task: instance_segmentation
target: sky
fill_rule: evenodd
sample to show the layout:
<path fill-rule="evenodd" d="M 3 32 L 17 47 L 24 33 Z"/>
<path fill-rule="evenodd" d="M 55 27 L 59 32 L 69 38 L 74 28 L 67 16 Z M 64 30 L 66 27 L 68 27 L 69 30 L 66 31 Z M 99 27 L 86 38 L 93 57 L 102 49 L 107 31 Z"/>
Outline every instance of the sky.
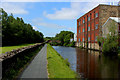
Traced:
<path fill-rule="evenodd" d="M 105 0 L 104 0 L 101 2 L 90 2 L 84 1 L 82 0 L 81 2 L 69 1 L 58 2 L 54 1 L 51 2 L 47 1 L 46 2 L 34 0 L 35 1 L 31 0 L 27 1 L 28 0 L 22 0 L 18 1 L 12 0 L 4 0 L 1 2 L 2 6 L 1 7 L 9 14 L 13 13 L 13 14 L 15 18 L 18 17 L 23 18 L 24 22 L 32 25 L 33 29 L 37 30 L 43 33 L 45 37 L 53 37 L 58 33 L 63 30 L 68 31 L 73 31 L 71 32 L 76 33 L 77 31 L 77 19 L 92 9 L 100 4 L 110 4 L 114 1 L 108 2 Z M 117 4 L 117 0 L 116 2 L 112 3 L 113 4 L 115 5 Z"/>

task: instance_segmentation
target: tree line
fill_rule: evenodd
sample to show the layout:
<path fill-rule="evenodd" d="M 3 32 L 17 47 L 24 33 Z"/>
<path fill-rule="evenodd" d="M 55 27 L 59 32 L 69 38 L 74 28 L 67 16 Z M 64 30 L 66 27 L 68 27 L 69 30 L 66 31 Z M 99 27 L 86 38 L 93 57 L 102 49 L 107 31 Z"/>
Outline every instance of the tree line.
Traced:
<path fill-rule="evenodd" d="M 59 46 L 57 45 L 62 46 L 75 46 L 75 42 L 73 41 L 69 42 L 71 41 L 69 40 L 74 38 L 74 33 L 70 31 L 62 31 L 59 33 L 55 35 L 57 36 L 53 37 L 45 37 L 48 39 L 52 41 L 51 44 L 52 45 Z"/>
<path fill-rule="evenodd" d="M 14 18 L 13 14 L 9 15 L 2 9 L 0 9 L 0 10 L 2 17 L 0 17 L 0 21 L 2 21 L 2 46 L 6 46 L 15 45 L 27 43 L 37 43 L 42 42 L 44 41 L 43 36 L 44 36 L 41 32 L 37 31 L 35 31 L 31 25 L 24 22 L 22 18 L 16 17 L 18 18 Z"/>

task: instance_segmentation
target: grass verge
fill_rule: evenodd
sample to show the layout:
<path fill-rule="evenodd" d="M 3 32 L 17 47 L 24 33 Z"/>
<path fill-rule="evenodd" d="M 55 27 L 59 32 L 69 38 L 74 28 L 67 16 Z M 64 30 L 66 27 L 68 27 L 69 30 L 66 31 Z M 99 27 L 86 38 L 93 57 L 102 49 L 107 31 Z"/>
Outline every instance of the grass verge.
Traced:
<path fill-rule="evenodd" d="M 6 79 L 11 80 L 15 80 L 13 79 L 18 78 L 21 73 L 29 64 L 37 54 L 41 49 L 43 46 L 39 46 L 41 47 L 37 48 L 33 51 L 26 53 L 24 54 L 27 54 L 22 57 L 24 58 L 20 58 L 18 57 L 15 63 L 13 63 L 15 64 L 11 66 L 7 71 L 8 72 L 5 72 L 2 78 L 2 80 L 8 80 Z"/>
<path fill-rule="evenodd" d="M 118 53 L 118 56 L 120 56 L 120 53 Z"/>
<path fill-rule="evenodd" d="M 35 44 L 20 44 L 22 45 L 12 46 L 5 46 L 0 49 L 2 49 L 2 53 L 4 53 L 10 51 L 14 49 L 16 49 L 28 46 L 33 45 Z M 1 54 L 1 53 L 0 52 L 0 54 Z"/>
<path fill-rule="evenodd" d="M 76 78 L 76 73 L 70 69 L 68 62 L 65 61 L 67 60 L 64 60 L 60 54 L 52 48 L 53 47 L 48 44 L 47 47 L 47 55 L 48 65 L 47 65 L 49 76 L 48 74 L 49 78 Z"/>

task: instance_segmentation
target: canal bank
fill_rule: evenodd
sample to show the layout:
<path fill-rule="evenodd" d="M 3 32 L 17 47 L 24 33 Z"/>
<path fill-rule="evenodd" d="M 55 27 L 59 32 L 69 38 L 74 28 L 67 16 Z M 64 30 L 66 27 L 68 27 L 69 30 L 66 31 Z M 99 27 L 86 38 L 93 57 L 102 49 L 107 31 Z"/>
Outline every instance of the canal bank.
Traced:
<path fill-rule="evenodd" d="M 69 47 L 57 46 L 53 46 L 53 47 L 64 59 L 68 58 L 68 60 L 70 63 L 70 68 L 75 71 L 79 74 L 81 78 L 101 78 L 99 79 L 103 78 L 101 79 L 106 78 L 111 78 L 118 79 L 116 78 L 120 79 L 120 57 L 118 56 L 105 56 L 97 51 L 88 50 L 84 49 Z M 99 54 L 101 54 L 101 57 L 99 57 Z"/>
<path fill-rule="evenodd" d="M 28 49 L 28 48 L 11 57 L 8 58 L 2 61 L 2 79 L 4 80 L 8 79 L 12 80 L 13 79 L 18 78 L 21 73 L 31 62 L 37 54 L 41 49 L 42 48 L 44 44 L 38 46 Z"/>
<path fill-rule="evenodd" d="M 49 78 L 76 78 L 76 73 L 70 69 L 69 64 L 69 62 L 68 61 L 63 59 L 61 55 L 58 53 L 56 52 L 58 51 L 56 51 L 52 48 L 53 47 L 48 44 L 47 49 L 47 55 L 48 65 L 47 65 L 49 76 L 48 74 Z"/>

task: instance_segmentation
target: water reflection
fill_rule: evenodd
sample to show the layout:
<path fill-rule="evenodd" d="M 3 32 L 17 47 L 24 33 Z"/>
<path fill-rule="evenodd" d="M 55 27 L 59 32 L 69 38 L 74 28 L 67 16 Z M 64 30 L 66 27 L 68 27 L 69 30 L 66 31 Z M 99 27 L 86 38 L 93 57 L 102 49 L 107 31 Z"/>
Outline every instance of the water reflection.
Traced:
<path fill-rule="evenodd" d="M 113 56 L 115 57 L 106 57 L 103 55 L 101 55 L 101 53 L 94 51 L 87 50 L 78 48 L 66 47 L 56 46 L 52 47 L 59 53 L 64 57 L 62 58 L 68 58 L 68 62 L 69 61 L 71 65 L 71 69 L 72 69 L 77 72 L 78 72 L 81 77 L 84 78 L 119 78 L 120 80 L 120 55 L 119 57 Z M 101 57 L 99 56 L 100 54 L 101 56 Z"/>

